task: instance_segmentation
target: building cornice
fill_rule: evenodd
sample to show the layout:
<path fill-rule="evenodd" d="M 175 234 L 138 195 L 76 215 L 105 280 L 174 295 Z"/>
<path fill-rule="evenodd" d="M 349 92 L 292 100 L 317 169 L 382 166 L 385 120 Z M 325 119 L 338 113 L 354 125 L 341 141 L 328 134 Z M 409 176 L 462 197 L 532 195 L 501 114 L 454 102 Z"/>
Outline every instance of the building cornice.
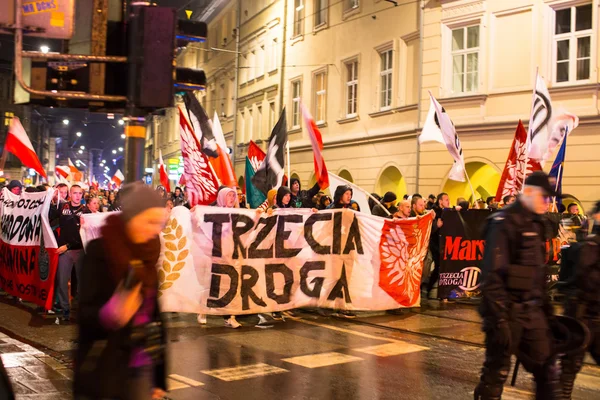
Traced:
<path fill-rule="evenodd" d="M 273 85 L 266 87 L 244 96 L 240 97 L 239 96 L 238 103 L 239 103 L 251 100 L 264 94 L 273 91 L 277 91 L 279 85 L 277 84 L 273 84 Z"/>

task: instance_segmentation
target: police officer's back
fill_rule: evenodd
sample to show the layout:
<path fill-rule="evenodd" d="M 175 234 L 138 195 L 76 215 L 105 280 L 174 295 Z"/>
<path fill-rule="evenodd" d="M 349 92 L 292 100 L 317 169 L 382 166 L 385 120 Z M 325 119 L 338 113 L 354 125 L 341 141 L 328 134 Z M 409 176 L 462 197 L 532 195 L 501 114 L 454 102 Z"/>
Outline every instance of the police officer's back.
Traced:
<path fill-rule="evenodd" d="M 527 370 L 533 374 L 536 382 L 536 398 L 541 399 L 552 399 L 560 397 L 559 376 L 554 362 L 550 326 L 553 322 L 553 309 L 546 291 L 545 243 L 547 238 L 545 219 L 550 197 L 554 194 L 546 174 L 540 171 L 532 174 L 526 179 L 523 194 L 510 206 L 491 216 L 485 234 L 486 243 L 482 268 L 482 300 L 480 311 L 483 318 L 483 329 L 486 335 L 486 352 L 480 382 L 475 392 L 475 399 L 500 399 L 511 364 L 511 355 L 517 354 Z"/>

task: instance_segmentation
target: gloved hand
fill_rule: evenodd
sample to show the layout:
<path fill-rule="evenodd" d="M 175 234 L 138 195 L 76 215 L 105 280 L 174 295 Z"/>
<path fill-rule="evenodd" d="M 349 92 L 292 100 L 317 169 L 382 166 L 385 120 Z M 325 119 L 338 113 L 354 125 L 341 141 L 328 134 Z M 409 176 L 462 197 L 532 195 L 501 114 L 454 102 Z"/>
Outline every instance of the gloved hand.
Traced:
<path fill-rule="evenodd" d="M 494 336 L 494 340 L 496 343 L 504 348 L 509 348 L 511 344 L 511 330 L 509 325 L 507 321 L 501 321 L 496 327 Z"/>

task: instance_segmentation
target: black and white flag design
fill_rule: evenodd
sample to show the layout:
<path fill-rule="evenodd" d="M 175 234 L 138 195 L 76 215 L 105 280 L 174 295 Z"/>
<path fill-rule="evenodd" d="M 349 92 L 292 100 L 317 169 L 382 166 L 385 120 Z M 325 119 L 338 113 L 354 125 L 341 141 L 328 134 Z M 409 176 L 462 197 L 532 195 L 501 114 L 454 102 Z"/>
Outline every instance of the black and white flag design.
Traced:
<path fill-rule="evenodd" d="M 252 179 L 254 186 L 266 195 L 272 189 L 277 189 L 283 184 L 285 159 L 285 150 L 288 140 L 287 126 L 285 109 L 284 109 L 270 136 L 268 149 L 264 160 Z"/>

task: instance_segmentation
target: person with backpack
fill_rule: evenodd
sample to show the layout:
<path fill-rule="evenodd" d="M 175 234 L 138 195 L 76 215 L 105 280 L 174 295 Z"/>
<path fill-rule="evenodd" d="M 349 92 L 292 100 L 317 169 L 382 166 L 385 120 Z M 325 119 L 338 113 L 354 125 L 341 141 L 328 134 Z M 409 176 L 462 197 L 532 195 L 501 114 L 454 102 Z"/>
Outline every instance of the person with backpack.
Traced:
<path fill-rule="evenodd" d="M 600 365 L 600 293 L 598 289 L 600 285 L 600 201 L 598 201 L 593 209 L 591 222 L 593 222 L 592 234 L 583 241 L 573 244 L 563 256 L 561 266 L 561 280 L 566 281 L 565 296 L 565 315 L 579 320 L 587 326 L 591 334 L 589 346 L 573 353 L 564 355 L 561 360 L 562 371 L 561 376 L 561 383 L 564 400 L 570 399 L 576 376 L 582 368 L 585 353 L 589 352 L 596 364 Z"/>

